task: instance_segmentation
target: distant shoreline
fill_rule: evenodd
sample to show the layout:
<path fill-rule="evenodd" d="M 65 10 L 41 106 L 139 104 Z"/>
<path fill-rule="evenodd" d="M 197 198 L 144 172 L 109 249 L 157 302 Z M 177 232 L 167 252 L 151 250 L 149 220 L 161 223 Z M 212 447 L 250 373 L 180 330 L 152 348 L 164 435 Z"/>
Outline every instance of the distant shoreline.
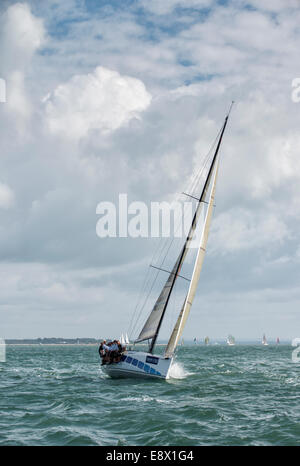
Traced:
<path fill-rule="evenodd" d="M 77 342 L 42 342 L 36 341 L 28 342 L 20 340 L 11 340 L 5 340 L 4 339 L 6 346 L 46 346 L 50 347 L 59 346 L 73 347 L 80 346 L 99 346 L 101 341 L 105 340 L 103 339 L 98 340 L 100 341 L 88 342 L 81 341 Z M 178 347 L 189 347 L 200 346 L 207 347 L 224 346 L 228 346 L 225 340 L 223 341 L 219 340 L 211 343 L 207 345 L 201 341 L 196 344 L 192 341 L 188 341 Z M 258 346 L 263 346 L 260 341 L 240 341 L 235 343 L 233 346 L 253 345 Z M 291 341 L 287 340 L 283 340 L 278 344 L 274 341 L 269 341 L 268 346 L 280 346 L 291 345 Z M 147 343 L 138 343 L 134 345 L 134 343 L 130 343 L 127 347 L 132 347 L 147 346 Z M 162 343 L 158 343 L 155 345 L 159 347 L 163 346 L 167 346 L 167 342 Z"/>

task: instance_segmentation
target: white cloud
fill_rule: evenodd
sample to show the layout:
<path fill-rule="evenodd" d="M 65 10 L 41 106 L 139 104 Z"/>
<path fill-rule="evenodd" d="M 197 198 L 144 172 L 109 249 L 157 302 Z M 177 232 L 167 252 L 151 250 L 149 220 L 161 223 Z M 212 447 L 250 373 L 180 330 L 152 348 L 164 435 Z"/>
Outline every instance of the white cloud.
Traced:
<path fill-rule="evenodd" d="M 7 102 L 6 109 L 10 111 L 14 116 L 22 119 L 26 119 L 30 117 L 32 110 L 31 102 L 26 93 L 24 79 L 24 74 L 20 71 L 12 71 L 10 75 L 8 83 L 9 83 L 7 95 Z M 23 129 L 20 126 L 19 129 Z"/>
<path fill-rule="evenodd" d="M 8 209 L 9 208 L 13 205 L 14 201 L 14 194 L 11 188 L 5 184 L 1 183 L 0 184 L 0 208 L 4 209 Z"/>
<path fill-rule="evenodd" d="M 44 43 L 45 35 L 43 21 L 32 14 L 29 5 L 25 3 L 16 3 L 8 8 L 1 18 L 1 55 L 2 65 L 5 70 L 22 70 L 29 64 L 34 53 Z"/>
<path fill-rule="evenodd" d="M 254 248 L 260 248 L 275 244 L 279 244 L 289 237 L 289 232 L 287 227 L 284 222 L 273 213 L 256 212 L 252 210 L 237 208 L 223 213 L 216 217 L 212 226 L 212 231 L 210 245 L 212 252 L 222 254 L 244 250 L 250 250 Z"/>
<path fill-rule="evenodd" d="M 94 129 L 106 133 L 125 125 L 133 118 L 139 118 L 139 114 L 147 108 L 151 101 L 151 96 L 147 91 L 144 85 L 140 80 L 127 76 L 122 76 L 117 72 L 98 66 L 92 74 L 74 76 L 67 83 L 61 84 L 45 99 L 47 124 L 51 132 L 60 134 L 72 139 L 78 139 L 87 135 L 89 131 Z"/>
<path fill-rule="evenodd" d="M 7 8 L 7 9 L 0 19 L 0 40 L 1 44 L 0 59 L 2 68 L 6 82 L 7 100 L 5 107 L 5 111 L 9 112 L 12 116 L 17 130 L 24 133 L 24 121 L 30 117 L 32 109 L 29 96 L 26 90 L 25 82 L 34 54 L 43 45 L 45 38 L 45 32 L 42 20 L 34 16 L 31 12 L 29 5 L 25 3 L 16 3 Z"/>

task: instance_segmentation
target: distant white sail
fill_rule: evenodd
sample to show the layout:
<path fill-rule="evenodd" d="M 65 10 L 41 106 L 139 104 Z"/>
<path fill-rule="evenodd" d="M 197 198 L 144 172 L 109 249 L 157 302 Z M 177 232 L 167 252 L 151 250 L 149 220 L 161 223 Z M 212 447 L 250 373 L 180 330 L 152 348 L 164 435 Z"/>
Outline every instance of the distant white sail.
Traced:
<path fill-rule="evenodd" d="M 227 343 L 230 347 L 231 346 L 235 345 L 235 338 L 231 335 L 230 334 L 227 338 Z"/>
<path fill-rule="evenodd" d="M 262 340 L 262 344 L 265 346 L 267 346 L 268 345 L 267 340 L 265 335 L 264 333 Z"/>
<path fill-rule="evenodd" d="M 126 342 L 124 337 L 123 332 L 120 338 L 120 343 L 123 345 L 125 345 Z"/>

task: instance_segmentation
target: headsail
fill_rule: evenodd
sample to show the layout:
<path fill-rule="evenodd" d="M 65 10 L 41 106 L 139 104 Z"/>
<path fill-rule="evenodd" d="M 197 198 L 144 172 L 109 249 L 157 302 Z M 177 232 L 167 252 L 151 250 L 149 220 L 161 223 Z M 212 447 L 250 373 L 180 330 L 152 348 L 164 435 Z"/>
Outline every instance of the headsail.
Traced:
<path fill-rule="evenodd" d="M 165 307 L 169 297 L 172 286 L 176 279 L 176 272 L 179 268 L 181 256 L 180 254 L 160 294 L 145 324 L 136 341 L 137 342 L 147 340 L 152 338 L 156 335 L 159 324 Z"/>
<path fill-rule="evenodd" d="M 205 254 L 209 230 L 213 209 L 215 192 L 218 169 L 218 161 L 214 173 L 213 183 L 206 215 L 204 226 L 200 243 L 189 288 L 184 304 L 177 320 L 165 351 L 165 357 L 171 357 L 174 353 L 176 347 L 182 333 L 192 305 L 200 275 Z"/>

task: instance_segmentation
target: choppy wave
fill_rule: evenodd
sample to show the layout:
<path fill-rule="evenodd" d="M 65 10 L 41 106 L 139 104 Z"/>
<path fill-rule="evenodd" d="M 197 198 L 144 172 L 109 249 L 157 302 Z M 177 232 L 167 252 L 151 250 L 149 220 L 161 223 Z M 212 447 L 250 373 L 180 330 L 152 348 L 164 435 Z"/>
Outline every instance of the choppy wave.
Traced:
<path fill-rule="evenodd" d="M 180 347 L 168 381 L 127 379 L 115 380 L 104 375 L 101 370 L 96 347 L 72 346 L 64 347 L 28 347 L 8 346 L 7 351 L 7 362 L 0 365 L 0 445 L 260 445 L 299 445 L 299 428 L 300 406 L 299 400 L 300 366 L 292 361 L 292 346 L 242 346 L 228 347 L 219 345 L 207 347 L 202 346 Z"/>

